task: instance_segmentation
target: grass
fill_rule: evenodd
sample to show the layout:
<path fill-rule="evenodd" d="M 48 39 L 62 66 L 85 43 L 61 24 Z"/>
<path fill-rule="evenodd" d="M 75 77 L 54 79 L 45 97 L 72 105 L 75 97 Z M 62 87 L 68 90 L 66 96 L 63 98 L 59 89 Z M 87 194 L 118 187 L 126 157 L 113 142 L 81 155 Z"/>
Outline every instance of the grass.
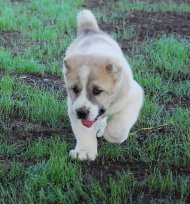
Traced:
<path fill-rule="evenodd" d="M 171 11 L 176 13 L 189 12 L 189 3 L 180 4 L 173 1 L 158 1 L 150 4 L 138 1 L 125 1 L 121 0 L 117 3 L 109 2 L 114 11 L 110 17 L 105 4 L 100 13 L 99 9 L 95 9 L 95 13 L 101 23 L 106 23 L 113 37 L 125 44 L 131 41 L 132 46 L 129 53 L 123 52 L 126 54 L 132 67 L 135 79 L 145 88 L 145 102 L 139 120 L 131 131 L 129 138 L 124 144 L 118 145 L 106 143 L 103 138 L 99 139 L 99 153 L 95 162 L 86 162 L 74 161 L 68 157 L 68 152 L 75 144 L 68 119 L 66 99 L 64 87 L 60 85 L 55 89 L 54 82 L 61 77 L 62 61 L 65 50 L 76 35 L 76 14 L 84 4 L 82 0 L 72 1 L 67 0 L 63 1 L 35 0 L 20 2 L 16 2 L 1 0 L 0 5 L 1 13 L 0 28 L 0 77 L 0 203 L 97 203 L 186 203 L 190 202 L 190 130 L 189 126 L 190 120 L 189 100 L 190 96 L 189 82 L 190 52 L 190 44 L 186 37 L 167 33 L 152 39 L 147 35 L 140 43 L 134 26 L 128 27 L 127 18 L 120 22 L 115 20 L 124 12 L 135 10 L 161 12 Z M 52 83 L 50 88 L 42 81 L 51 78 Z M 29 76 L 33 83 L 22 80 L 25 76 Z"/>
<path fill-rule="evenodd" d="M 71 42 L 75 35 L 74 30 L 76 22 L 75 14 L 82 1 L 78 0 L 71 2 L 67 0 L 63 2 L 64 1 L 39 0 L 41 1 L 31 1 L 30 3 L 18 4 L 13 4 L 7 1 L 1 1 L 0 5 L 2 16 L 0 23 L 0 30 L 5 30 L 8 32 L 19 32 L 21 36 L 26 42 L 22 42 L 25 50 L 24 54 L 21 50 L 17 50 L 17 56 L 14 60 L 10 54 L 11 50 L 7 51 L 1 50 L 0 57 L 3 61 L 1 67 L 7 70 L 12 70 L 10 66 L 15 68 L 19 72 L 24 72 L 28 70 L 28 72 L 33 72 L 44 73 L 45 66 L 47 70 L 52 73 L 57 73 L 61 74 L 61 68 L 62 64 L 57 62 L 57 58 L 62 59 L 62 54 Z M 28 45 L 28 41 L 33 41 L 33 43 L 29 43 Z M 18 46 L 16 41 L 14 47 Z M 17 64 L 12 66 L 12 65 L 13 62 Z M 69 36 L 65 34 L 69 32 Z M 39 42 L 40 40 L 40 45 L 35 41 Z M 60 67 L 58 71 L 56 67 Z M 22 67 L 19 66 L 22 64 Z"/>
<path fill-rule="evenodd" d="M 1 95 L 0 104 L 2 123 L 5 118 L 6 121 L 6 116 L 14 117 L 18 116 L 23 117 L 28 121 L 32 121 L 40 123 L 46 122 L 51 125 L 58 126 L 60 121 L 62 117 L 66 117 L 67 111 L 66 100 L 61 100 L 59 99 L 61 95 L 60 91 L 55 92 L 39 90 L 38 88 L 32 88 L 25 84 L 17 82 L 16 78 L 5 76 L 1 80 L 0 87 L 1 87 L 0 91 Z"/>

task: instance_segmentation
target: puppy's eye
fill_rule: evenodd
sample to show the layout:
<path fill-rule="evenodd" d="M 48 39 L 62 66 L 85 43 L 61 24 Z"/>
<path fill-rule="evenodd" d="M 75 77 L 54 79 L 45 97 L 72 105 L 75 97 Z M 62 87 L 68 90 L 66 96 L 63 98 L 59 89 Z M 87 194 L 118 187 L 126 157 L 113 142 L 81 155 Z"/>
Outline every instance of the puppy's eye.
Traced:
<path fill-rule="evenodd" d="M 93 91 L 92 92 L 94 96 L 95 96 L 100 94 L 104 91 L 96 87 L 93 87 Z"/>
<path fill-rule="evenodd" d="M 73 92 L 76 94 L 80 93 L 79 92 L 79 90 L 77 86 L 73 86 L 75 87 L 72 87 Z"/>

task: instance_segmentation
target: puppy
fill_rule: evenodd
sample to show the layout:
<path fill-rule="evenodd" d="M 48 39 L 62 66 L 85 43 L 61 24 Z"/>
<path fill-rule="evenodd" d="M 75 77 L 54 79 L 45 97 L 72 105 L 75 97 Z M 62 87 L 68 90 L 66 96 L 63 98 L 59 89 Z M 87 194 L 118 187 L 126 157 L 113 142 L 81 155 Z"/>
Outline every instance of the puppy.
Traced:
<path fill-rule="evenodd" d="M 70 151 L 70 157 L 82 160 L 94 160 L 97 155 L 97 133 L 103 134 L 105 139 L 111 143 L 123 143 L 127 138 L 131 128 L 137 120 L 143 101 L 143 91 L 139 84 L 134 80 L 130 67 L 117 42 L 115 41 L 108 35 L 99 29 L 96 19 L 90 10 L 84 10 L 79 13 L 77 18 L 79 35 L 69 47 L 66 52 L 66 55 L 64 59 L 64 75 L 66 87 L 68 95 L 68 112 L 72 128 L 76 138 L 76 145 L 75 149 Z M 110 118 L 104 132 L 105 122 L 107 116 Z"/>

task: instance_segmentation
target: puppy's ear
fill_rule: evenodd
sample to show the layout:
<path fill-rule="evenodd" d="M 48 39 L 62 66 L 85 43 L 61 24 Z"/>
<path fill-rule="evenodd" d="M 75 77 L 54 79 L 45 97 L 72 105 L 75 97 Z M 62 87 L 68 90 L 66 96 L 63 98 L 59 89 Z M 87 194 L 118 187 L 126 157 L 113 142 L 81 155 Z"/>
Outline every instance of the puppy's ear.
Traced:
<path fill-rule="evenodd" d="M 65 68 L 68 70 L 69 70 L 71 66 L 70 65 L 69 60 L 65 57 L 63 61 L 64 61 Z"/>
<path fill-rule="evenodd" d="M 115 63 L 109 63 L 105 65 L 105 71 L 109 74 L 115 79 L 118 79 L 120 77 L 121 71 L 121 67 L 119 65 L 115 65 Z"/>
<path fill-rule="evenodd" d="M 113 73 L 117 72 L 117 71 L 116 67 L 112 64 L 108 64 L 106 65 L 105 66 L 105 70 L 109 73 Z"/>
<path fill-rule="evenodd" d="M 66 73 L 67 72 L 80 66 L 81 66 L 84 60 L 84 56 L 80 54 L 73 54 L 66 56 L 63 61 L 64 61 L 65 69 Z"/>

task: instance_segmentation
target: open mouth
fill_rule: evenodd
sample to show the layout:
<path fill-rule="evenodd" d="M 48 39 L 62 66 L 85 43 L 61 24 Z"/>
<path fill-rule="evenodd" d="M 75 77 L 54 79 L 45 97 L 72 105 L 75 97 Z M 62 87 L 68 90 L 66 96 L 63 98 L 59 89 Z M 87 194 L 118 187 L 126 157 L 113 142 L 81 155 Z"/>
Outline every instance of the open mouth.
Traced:
<path fill-rule="evenodd" d="M 83 125 L 88 128 L 92 127 L 92 126 L 98 119 L 100 117 L 105 113 L 105 109 L 102 108 L 102 110 L 101 108 L 97 116 L 94 120 L 95 121 L 81 120 L 82 125 Z"/>

